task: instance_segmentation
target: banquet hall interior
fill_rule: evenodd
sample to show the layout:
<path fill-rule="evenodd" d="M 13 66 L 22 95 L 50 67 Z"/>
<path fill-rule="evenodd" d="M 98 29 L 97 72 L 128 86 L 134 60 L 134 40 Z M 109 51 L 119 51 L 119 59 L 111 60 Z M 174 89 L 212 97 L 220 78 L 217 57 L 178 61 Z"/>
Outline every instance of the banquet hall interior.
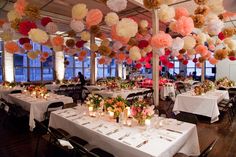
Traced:
<path fill-rule="evenodd" d="M 0 157 L 139 157 L 236 157 L 236 0 L 230 0 L 0 0 Z"/>

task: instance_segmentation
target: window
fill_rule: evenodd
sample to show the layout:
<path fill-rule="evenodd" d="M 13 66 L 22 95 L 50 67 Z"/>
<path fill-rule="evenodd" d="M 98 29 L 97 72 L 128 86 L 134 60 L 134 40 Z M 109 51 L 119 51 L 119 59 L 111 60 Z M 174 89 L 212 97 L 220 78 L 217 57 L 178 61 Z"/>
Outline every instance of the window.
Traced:
<path fill-rule="evenodd" d="M 215 65 L 210 64 L 209 61 L 206 61 L 205 64 L 205 75 L 207 78 L 210 77 L 215 77 L 215 72 L 214 71 Z"/>
<path fill-rule="evenodd" d="M 177 59 L 173 59 L 175 60 L 169 61 L 174 64 L 174 67 L 169 69 L 169 73 L 173 75 L 181 73 L 180 72 L 180 64 L 178 60 Z"/>
<path fill-rule="evenodd" d="M 196 69 L 196 64 L 191 60 L 189 60 L 187 66 L 187 75 L 191 75 L 190 74 L 192 75 L 194 71 L 195 73 Z"/>
<path fill-rule="evenodd" d="M 49 57 L 47 58 L 46 62 L 42 63 L 43 73 L 43 80 L 45 81 L 54 80 L 53 77 L 53 61 L 52 50 L 49 48 L 45 46 L 42 46 L 42 50 L 43 52 L 47 52 L 49 53 Z"/>
<path fill-rule="evenodd" d="M 29 80 L 32 81 L 40 81 L 41 79 L 41 63 L 39 57 L 35 59 L 34 60 L 30 59 L 29 59 L 30 75 Z M 41 45 L 37 43 L 33 43 L 33 48 L 34 52 L 36 50 L 41 50 Z"/>
<path fill-rule="evenodd" d="M 83 64 L 85 64 L 77 59 L 79 58 L 72 56 L 66 55 L 65 58 L 69 61 L 69 65 L 66 66 L 65 73 L 65 79 L 73 79 L 73 78 L 78 76 L 78 72 L 84 73 L 83 72 Z"/>
<path fill-rule="evenodd" d="M 27 74 L 28 76 L 27 69 L 28 71 L 27 66 L 27 60 L 28 58 L 26 54 L 14 54 L 14 59 L 15 75 L 15 81 L 18 82 L 27 82 L 28 79 Z"/>

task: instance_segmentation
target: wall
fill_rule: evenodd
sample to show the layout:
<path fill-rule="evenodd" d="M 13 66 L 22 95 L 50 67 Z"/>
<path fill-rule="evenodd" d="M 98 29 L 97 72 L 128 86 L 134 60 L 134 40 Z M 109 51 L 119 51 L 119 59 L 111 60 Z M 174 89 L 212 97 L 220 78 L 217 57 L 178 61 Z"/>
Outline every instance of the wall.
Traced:
<path fill-rule="evenodd" d="M 227 59 L 225 59 L 223 60 L 218 62 L 216 66 L 216 80 L 223 77 L 228 77 L 228 78 L 233 80 L 236 81 L 236 61 L 231 61 Z"/>

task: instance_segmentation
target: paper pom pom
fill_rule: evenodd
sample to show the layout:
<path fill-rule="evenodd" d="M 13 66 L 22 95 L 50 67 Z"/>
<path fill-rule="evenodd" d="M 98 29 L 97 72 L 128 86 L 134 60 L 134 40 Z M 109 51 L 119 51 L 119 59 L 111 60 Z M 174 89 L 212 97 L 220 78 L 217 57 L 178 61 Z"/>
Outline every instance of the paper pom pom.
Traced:
<path fill-rule="evenodd" d="M 191 16 L 193 20 L 194 24 L 195 27 L 198 28 L 202 28 L 205 22 L 205 17 L 202 15 L 200 14 L 195 15 Z"/>
<path fill-rule="evenodd" d="M 90 40 L 90 33 L 86 31 L 83 31 L 81 34 L 81 38 L 83 41 L 87 41 Z"/>
<path fill-rule="evenodd" d="M 29 38 L 34 42 L 43 43 L 48 42 L 46 41 L 50 38 L 49 37 L 46 32 L 40 29 L 31 29 L 29 33 L 27 34 L 29 34 Z"/>
<path fill-rule="evenodd" d="M 187 36 L 183 38 L 184 42 L 184 49 L 192 49 L 196 44 L 196 40 L 191 36 Z"/>
<path fill-rule="evenodd" d="M 47 59 L 43 57 L 40 57 L 40 62 L 44 62 L 42 63 L 46 62 Z"/>
<path fill-rule="evenodd" d="M 109 49 L 111 48 L 103 45 L 101 45 L 100 47 L 99 45 L 98 51 L 101 55 L 108 56 L 112 53 L 111 49 Z"/>
<path fill-rule="evenodd" d="M 229 49 L 234 50 L 236 49 L 236 42 L 230 38 L 226 38 L 224 41 L 225 44 Z"/>
<path fill-rule="evenodd" d="M 202 45 L 198 45 L 198 47 L 197 45 L 195 49 L 196 53 L 198 53 L 202 55 L 200 56 L 205 56 L 208 52 L 208 48 L 206 46 Z"/>
<path fill-rule="evenodd" d="M 82 21 L 76 20 L 72 20 L 70 24 L 71 29 L 72 29 L 76 32 L 82 32 L 85 28 L 84 23 Z"/>
<path fill-rule="evenodd" d="M 143 0 L 143 2 L 144 6 L 148 9 L 157 9 L 162 3 L 163 5 L 163 0 Z"/>
<path fill-rule="evenodd" d="M 199 62 L 198 61 L 197 57 L 196 59 L 195 57 L 192 61 L 195 63 Z"/>
<path fill-rule="evenodd" d="M 108 13 L 105 17 L 105 23 L 109 26 L 116 25 L 119 21 L 119 16 L 115 13 L 113 12 Z"/>
<path fill-rule="evenodd" d="M 205 4 L 210 8 L 210 11 L 218 15 L 224 12 L 225 11 L 223 5 L 223 0 L 207 0 L 209 1 Z"/>
<path fill-rule="evenodd" d="M 60 36 L 56 36 L 52 38 L 52 45 L 55 46 L 59 46 L 63 45 L 64 41 L 64 38 Z"/>
<path fill-rule="evenodd" d="M 19 26 L 19 33 L 21 33 L 23 35 L 28 36 L 29 31 L 34 28 L 37 28 L 36 24 L 33 22 L 28 21 L 24 21 L 20 23 Z"/>
<path fill-rule="evenodd" d="M 95 44 L 91 44 L 90 46 L 90 50 L 94 52 L 98 50 L 98 46 Z"/>
<path fill-rule="evenodd" d="M 92 9 L 87 13 L 86 20 L 86 24 L 88 28 L 89 28 L 94 25 L 98 25 L 102 20 L 103 16 L 102 12 L 98 9 Z"/>
<path fill-rule="evenodd" d="M 170 69 L 174 68 L 174 64 L 170 62 L 168 62 L 167 67 Z"/>
<path fill-rule="evenodd" d="M 148 46 L 149 44 L 149 42 L 145 40 L 141 40 L 140 42 L 139 40 L 138 46 L 141 50 L 142 49 Z"/>
<path fill-rule="evenodd" d="M 76 20 L 81 20 L 87 15 L 88 11 L 88 10 L 85 4 L 81 3 L 79 3 L 75 5 L 72 7 L 72 18 Z"/>
<path fill-rule="evenodd" d="M 194 12 L 195 15 L 200 14 L 204 16 L 208 16 L 207 15 L 209 12 L 209 7 L 205 6 L 198 6 L 196 10 Z"/>
<path fill-rule="evenodd" d="M 212 65 L 216 65 L 218 62 L 218 60 L 213 57 L 208 60 Z"/>
<path fill-rule="evenodd" d="M 175 11 L 173 7 L 169 7 L 168 5 L 164 4 L 163 3 L 160 7 L 159 11 L 158 9 L 158 14 L 160 21 L 164 22 L 168 22 L 175 17 Z"/>
<path fill-rule="evenodd" d="M 25 14 L 29 19 L 36 20 L 39 18 L 40 18 L 40 14 L 39 9 L 38 7 L 32 5 L 31 7 L 31 5 L 27 5 L 25 9 Z"/>
<path fill-rule="evenodd" d="M 46 26 L 46 30 L 49 34 L 53 34 L 57 32 L 58 30 L 58 28 L 56 24 L 52 22 L 48 23 Z"/>
<path fill-rule="evenodd" d="M 160 31 L 160 32 L 153 36 L 151 40 L 151 46 L 158 48 L 166 48 L 171 46 L 173 40 L 170 35 L 165 33 L 162 31 Z"/>
<path fill-rule="evenodd" d="M 79 55 L 83 57 L 85 57 L 87 55 L 87 51 L 83 50 L 84 51 L 81 51 Z"/>
<path fill-rule="evenodd" d="M 76 42 L 76 47 L 78 48 L 82 48 L 86 42 L 82 40 L 80 40 Z"/>
<path fill-rule="evenodd" d="M 188 60 L 183 60 L 182 63 L 183 65 L 187 65 L 188 64 Z"/>
<path fill-rule="evenodd" d="M 106 57 L 101 57 L 98 61 L 99 64 L 105 64 L 106 59 L 104 58 Z"/>
<path fill-rule="evenodd" d="M 24 0 L 17 0 L 15 4 L 14 2 L 14 7 L 15 11 L 21 16 L 24 16 L 26 14 L 24 12 L 26 7 L 28 3 Z"/>
<path fill-rule="evenodd" d="M 145 68 L 150 69 L 152 67 L 150 63 L 146 63 L 145 66 Z"/>
<path fill-rule="evenodd" d="M 70 39 L 66 40 L 66 46 L 70 48 L 73 48 L 75 45 L 75 40 L 73 39 Z"/>
<path fill-rule="evenodd" d="M 177 20 L 178 21 L 173 22 L 171 27 L 172 31 L 179 33 L 183 36 L 189 35 L 192 31 L 194 27 L 194 25 L 193 21 L 191 17 L 187 17 L 183 16 L 181 17 Z"/>
<path fill-rule="evenodd" d="M 228 54 L 228 51 L 225 49 L 219 49 L 215 51 L 214 54 L 214 58 L 218 60 L 222 60 L 226 58 Z"/>
<path fill-rule="evenodd" d="M 137 60 L 141 59 L 141 55 L 140 50 L 137 46 L 134 46 L 130 48 L 129 52 L 129 56 L 133 61 L 137 61 Z"/>
<path fill-rule="evenodd" d="M 178 37 L 174 39 L 172 45 L 172 49 L 173 49 L 177 51 L 178 51 L 183 48 L 184 44 L 184 40 L 179 37 Z"/>
<path fill-rule="evenodd" d="M 132 59 L 131 58 L 127 58 L 126 61 L 126 62 L 128 65 L 132 64 Z"/>
<path fill-rule="evenodd" d="M 224 24 L 221 20 L 217 19 L 215 19 L 210 21 L 209 21 L 207 25 L 207 32 L 211 35 L 218 35 L 221 31 L 224 26 Z"/>
<path fill-rule="evenodd" d="M 10 41 L 8 42 L 6 42 L 5 47 L 6 52 L 10 53 L 14 53 L 20 50 L 19 49 L 19 48 L 16 42 Z"/>
<path fill-rule="evenodd" d="M 29 51 L 33 49 L 33 46 L 29 43 L 24 43 L 23 46 L 24 50 Z"/>
<path fill-rule="evenodd" d="M 221 40 L 224 40 L 225 38 L 224 34 L 221 32 L 218 34 L 218 38 Z"/>
<path fill-rule="evenodd" d="M 137 63 L 135 66 L 135 68 L 139 69 L 142 68 L 142 64 L 141 63 Z"/>
<path fill-rule="evenodd" d="M 30 43 L 30 39 L 28 38 L 20 38 L 19 40 L 19 44 L 22 45 L 26 43 Z"/>
<path fill-rule="evenodd" d="M 229 28 L 224 28 L 222 32 L 222 33 L 225 38 L 232 37 L 234 35 L 236 35 L 236 28 L 232 27 L 227 27 Z"/>
<path fill-rule="evenodd" d="M 208 0 L 194 0 L 195 3 L 199 5 L 203 5 L 207 3 Z"/>
<path fill-rule="evenodd" d="M 183 55 L 184 53 L 185 55 L 186 51 L 185 49 L 181 49 L 179 52 L 179 54 Z"/>
<path fill-rule="evenodd" d="M 38 53 L 32 52 L 28 52 L 27 54 L 28 58 L 33 60 L 37 58 L 38 57 Z"/>
<path fill-rule="evenodd" d="M 118 41 L 116 41 L 112 46 L 112 47 L 114 51 L 118 51 L 122 46 L 122 43 Z"/>
<path fill-rule="evenodd" d="M 133 20 L 129 18 L 123 18 L 121 21 L 120 20 L 116 26 L 116 31 L 118 36 L 130 38 L 130 37 L 134 37 L 138 31 L 138 27 L 137 23 Z"/>
<path fill-rule="evenodd" d="M 147 51 L 147 53 L 152 51 L 152 47 L 153 46 L 149 45 L 143 49 L 146 53 Z"/>
<path fill-rule="evenodd" d="M 139 27 L 143 28 L 147 28 L 149 24 L 147 20 L 141 20 L 139 23 Z"/>
<path fill-rule="evenodd" d="M 82 62 L 83 60 L 84 62 L 85 57 L 81 56 L 80 57 L 79 55 L 78 60 Z"/>
<path fill-rule="evenodd" d="M 7 13 L 7 17 L 9 22 L 13 21 L 17 19 L 21 19 L 21 16 L 14 10 L 12 10 Z"/>
<path fill-rule="evenodd" d="M 41 20 L 41 25 L 45 27 L 48 23 L 52 22 L 52 19 L 49 17 L 43 17 Z"/>
<path fill-rule="evenodd" d="M 188 17 L 189 15 L 189 13 L 187 9 L 183 7 L 179 7 L 175 9 L 175 19 L 177 20 L 183 16 Z"/>
<path fill-rule="evenodd" d="M 137 46 L 138 45 L 138 41 L 134 38 L 130 38 L 129 43 L 128 41 L 128 45 L 133 46 Z"/>
<path fill-rule="evenodd" d="M 47 52 L 42 52 L 41 55 L 41 57 L 46 58 L 50 57 L 49 56 L 49 53 Z"/>
<path fill-rule="evenodd" d="M 127 0 L 108 0 L 107 3 L 106 3 L 109 8 L 113 11 L 118 12 L 124 10 L 127 6 Z"/>
<path fill-rule="evenodd" d="M 130 38 L 128 37 L 129 38 L 125 37 L 122 37 L 118 35 L 117 36 L 116 29 L 116 25 L 114 25 L 112 26 L 111 35 L 113 40 L 116 40 L 124 44 L 128 43 L 128 42 Z"/>
<path fill-rule="evenodd" d="M 122 61 L 126 59 L 126 54 L 124 53 L 120 53 L 117 55 L 117 59 L 121 60 Z"/>

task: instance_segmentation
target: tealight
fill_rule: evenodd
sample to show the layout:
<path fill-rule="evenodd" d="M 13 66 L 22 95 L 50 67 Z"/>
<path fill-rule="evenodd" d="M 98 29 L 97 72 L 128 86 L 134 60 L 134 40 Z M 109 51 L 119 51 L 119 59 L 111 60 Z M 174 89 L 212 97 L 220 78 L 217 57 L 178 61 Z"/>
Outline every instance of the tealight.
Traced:
<path fill-rule="evenodd" d="M 131 116 L 131 112 L 130 107 L 126 107 L 127 111 L 127 115 L 128 117 Z"/>
<path fill-rule="evenodd" d="M 150 119 L 146 119 L 145 122 L 145 124 L 148 128 L 151 124 L 151 120 Z"/>
<path fill-rule="evenodd" d="M 110 110 L 109 115 L 112 119 L 114 116 L 114 112 L 111 112 Z"/>
<path fill-rule="evenodd" d="M 90 113 L 91 112 L 93 111 L 93 106 L 91 106 L 88 108 Z"/>
<path fill-rule="evenodd" d="M 126 122 L 129 127 L 131 127 L 132 123 L 132 118 L 128 118 Z"/>

